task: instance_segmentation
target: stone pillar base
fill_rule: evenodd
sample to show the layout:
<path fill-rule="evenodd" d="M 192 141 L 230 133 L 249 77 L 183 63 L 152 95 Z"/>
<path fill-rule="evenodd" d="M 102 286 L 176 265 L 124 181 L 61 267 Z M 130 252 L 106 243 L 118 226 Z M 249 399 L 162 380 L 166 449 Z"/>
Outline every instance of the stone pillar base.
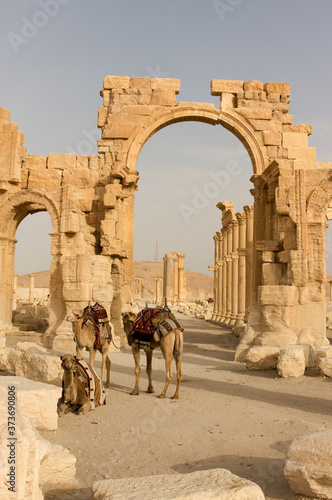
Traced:
<path fill-rule="evenodd" d="M 53 339 L 51 349 L 61 351 L 69 353 L 76 353 L 76 344 L 74 340 L 72 335 L 69 336 L 65 334 L 56 334 L 54 338 Z"/>

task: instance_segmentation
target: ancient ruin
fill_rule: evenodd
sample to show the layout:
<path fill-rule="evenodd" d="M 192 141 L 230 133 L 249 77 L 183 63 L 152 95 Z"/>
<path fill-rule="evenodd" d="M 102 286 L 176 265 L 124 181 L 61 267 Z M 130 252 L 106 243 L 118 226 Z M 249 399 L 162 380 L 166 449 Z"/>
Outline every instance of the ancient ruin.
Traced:
<path fill-rule="evenodd" d="M 48 211 L 52 221 L 52 252 L 49 326 L 44 339 L 45 347 L 66 348 L 72 347 L 71 326 L 66 320 L 66 315 L 74 309 L 81 309 L 89 301 L 101 301 L 108 310 L 117 331 L 121 331 L 121 312 L 129 309 L 132 296 L 132 277 L 134 194 L 138 184 L 137 158 L 144 144 L 159 130 L 174 123 L 190 120 L 223 126 L 237 137 L 245 147 L 251 159 L 254 205 L 244 207 L 244 211 L 236 214 L 230 202 L 219 203 L 223 216 L 223 228 L 216 233 L 215 286 L 215 320 L 239 327 L 246 319 L 248 327 L 240 342 L 237 354 L 239 358 L 254 346 L 265 356 L 265 346 L 281 347 L 290 344 L 309 344 L 316 347 L 327 346 L 325 319 L 325 222 L 332 217 L 332 163 L 316 162 L 315 148 L 308 146 L 308 136 L 313 132 L 310 125 L 293 125 L 289 109 L 290 84 L 272 82 L 211 80 L 211 95 L 220 97 L 220 106 L 211 103 L 177 102 L 176 96 L 181 91 L 178 79 L 116 76 L 106 76 L 101 94 L 104 104 L 99 108 L 98 121 L 102 136 L 98 141 L 99 155 L 53 154 L 47 156 L 31 155 L 26 152 L 23 135 L 11 121 L 9 110 L 0 108 L 0 156 L 1 170 L 0 193 L 1 246 L 0 261 L 0 323 L 2 335 L 11 328 L 14 280 L 15 233 L 19 224 L 27 215 L 40 211 Z M 179 269 L 174 275 L 178 281 L 174 288 L 178 301 L 183 299 L 182 267 L 184 255 L 167 254 L 165 262 L 172 257 Z M 163 286 L 163 297 L 167 297 L 169 284 L 167 270 Z M 0 348 L 6 344 L 2 336 Z"/>

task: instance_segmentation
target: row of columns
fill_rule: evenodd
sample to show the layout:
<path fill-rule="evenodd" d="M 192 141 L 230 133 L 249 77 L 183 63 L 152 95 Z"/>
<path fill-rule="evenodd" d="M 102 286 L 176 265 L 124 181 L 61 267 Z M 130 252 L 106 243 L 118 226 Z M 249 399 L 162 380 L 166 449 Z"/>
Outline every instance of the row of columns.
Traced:
<path fill-rule="evenodd" d="M 185 254 L 179 254 L 175 252 L 171 252 L 173 253 L 165 254 L 163 259 L 164 263 L 163 290 L 163 301 L 168 300 L 174 300 L 180 302 L 186 301 L 186 290 L 184 280 L 184 262 Z M 171 258 L 174 262 L 174 270 L 172 267 Z"/>
<path fill-rule="evenodd" d="M 167 254 L 163 257 L 164 268 L 163 271 L 163 277 L 159 276 L 154 278 L 155 282 L 154 296 L 156 305 L 166 301 L 164 299 L 181 302 L 186 300 L 186 284 L 184 274 L 184 262 L 185 254 L 180 254 L 174 252 Z M 133 278 L 133 292 L 135 297 L 143 298 L 145 294 L 144 291 L 144 278 L 141 276 L 137 276 Z M 174 267 L 172 265 L 171 259 L 173 259 Z"/>
<path fill-rule="evenodd" d="M 239 326 L 244 323 L 246 310 L 253 302 L 253 246 L 254 224 L 254 213 L 253 206 L 249 205 L 244 207 L 244 212 L 236 213 L 231 202 L 218 203 L 217 207 L 223 212 L 221 230 L 214 235 L 215 249 L 215 264 L 209 268 L 214 271 L 214 308 L 212 320 L 231 326 Z"/>

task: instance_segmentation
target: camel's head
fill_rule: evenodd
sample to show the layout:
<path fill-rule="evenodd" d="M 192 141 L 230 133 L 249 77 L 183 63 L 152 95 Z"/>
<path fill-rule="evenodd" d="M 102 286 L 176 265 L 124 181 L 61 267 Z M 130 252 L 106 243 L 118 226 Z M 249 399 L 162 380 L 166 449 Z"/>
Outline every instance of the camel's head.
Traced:
<path fill-rule="evenodd" d="M 73 311 L 69 314 L 67 315 L 66 320 L 69 322 L 74 323 L 81 317 L 82 313 L 80 311 L 74 310 L 76 311 Z"/>
<path fill-rule="evenodd" d="M 61 356 L 60 358 L 62 362 L 61 365 L 63 369 L 70 370 L 74 370 L 75 364 L 75 356 L 70 354 L 66 354 L 68 355 Z"/>
<path fill-rule="evenodd" d="M 136 319 L 136 314 L 132 312 L 124 312 L 126 313 L 122 313 L 122 320 L 124 327 L 129 324 L 130 324 L 133 326 Z"/>

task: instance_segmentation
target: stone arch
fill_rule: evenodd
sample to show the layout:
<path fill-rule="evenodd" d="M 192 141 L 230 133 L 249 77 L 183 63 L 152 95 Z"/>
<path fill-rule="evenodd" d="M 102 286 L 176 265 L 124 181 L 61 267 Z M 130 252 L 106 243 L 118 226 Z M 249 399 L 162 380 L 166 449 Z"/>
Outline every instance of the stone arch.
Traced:
<path fill-rule="evenodd" d="M 15 236 L 18 225 L 22 222 L 27 215 L 43 211 L 47 211 L 51 218 L 53 233 L 52 231 L 53 238 L 59 233 L 59 212 L 54 202 L 48 197 L 41 193 L 31 190 L 32 191 L 17 192 L 8 197 L 7 201 L 0 206 L 0 223 L 1 231 L 0 242 L 2 251 L 0 255 L 0 264 L 3 271 L 3 278 L 0 284 L 0 295 L 1 299 L 0 310 L 0 317 L 5 326 L 10 327 L 11 323 L 14 275 L 15 247 L 16 241 Z M 50 297 L 53 291 L 50 287 Z M 53 249 L 57 246 L 53 244 Z"/>
<path fill-rule="evenodd" d="M 266 166 L 263 154 L 253 129 L 249 122 L 238 113 L 231 110 L 226 112 L 215 108 L 214 105 L 206 105 L 202 105 L 174 108 L 158 117 L 150 121 L 132 135 L 128 140 L 129 144 L 126 162 L 127 167 L 131 170 L 135 170 L 139 153 L 146 142 L 156 133 L 160 130 L 172 124 L 187 121 L 196 121 L 210 124 L 211 125 L 221 125 L 237 137 L 246 149 L 252 162 L 254 174 L 260 174 L 265 170 Z"/>
<path fill-rule="evenodd" d="M 59 211 L 55 203 L 46 195 L 36 191 L 31 190 L 26 192 L 20 191 L 10 196 L 6 202 L 0 208 L 1 231 L 3 235 L 14 238 L 18 226 L 27 215 L 43 211 L 47 211 L 51 217 L 53 233 L 58 233 L 60 229 L 59 225 L 60 221 Z"/>

